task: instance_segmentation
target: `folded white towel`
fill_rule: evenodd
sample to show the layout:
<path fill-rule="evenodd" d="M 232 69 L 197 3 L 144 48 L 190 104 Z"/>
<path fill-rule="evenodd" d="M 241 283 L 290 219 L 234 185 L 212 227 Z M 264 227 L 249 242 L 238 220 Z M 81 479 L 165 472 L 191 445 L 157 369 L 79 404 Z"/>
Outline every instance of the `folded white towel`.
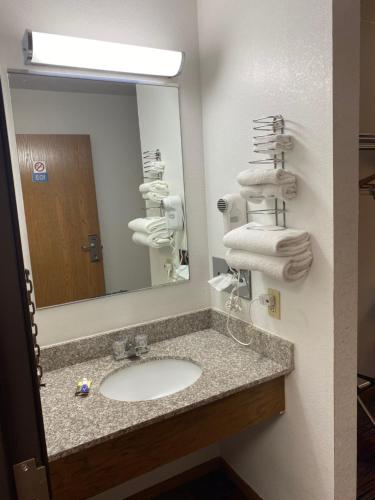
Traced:
<path fill-rule="evenodd" d="M 291 173 L 284 169 L 279 168 L 275 169 L 263 167 L 253 167 L 243 171 L 238 174 L 237 179 L 238 183 L 243 186 L 255 185 L 264 184 L 274 184 L 278 185 L 289 184 L 296 181 L 295 175 Z"/>
<path fill-rule="evenodd" d="M 146 246 L 153 248 L 159 248 L 163 247 L 170 246 L 171 242 L 171 239 L 166 237 L 161 237 L 158 233 L 148 234 L 143 233 L 139 232 L 135 232 L 132 236 L 132 239 L 135 244 Z"/>
<path fill-rule="evenodd" d="M 165 166 L 165 162 L 163 161 L 158 161 L 156 160 L 149 163 L 145 166 L 145 169 L 155 168 L 159 169 L 163 169 L 164 171 Z"/>
<path fill-rule="evenodd" d="M 162 194 L 168 195 L 169 193 L 168 184 L 165 182 L 160 180 L 156 180 L 156 181 L 149 182 L 142 184 L 139 186 L 139 190 L 141 193 L 156 192 Z"/>
<path fill-rule="evenodd" d="M 297 187 L 296 182 L 292 182 L 292 183 L 280 185 L 270 184 L 260 184 L 249 186 L 244 186 L 240 188 L 240 195 L 245 199 L 255 203 L 260 203 L 263 199 L 272 198 L 277 198 L 286 201 L 290 200 L 296 197 L 297 193 Z"/>
<path fill-rule="evenodd" d="M 233 230 L 227 233 L 223 239 L 224 246 L 228 248 L 260 254 L 264 256 L 293 256 L 310 249 L 310 239 L 309 234 L 305 231 L 278 227 L 262 226 L 256 223 L 250 223 Z"/>
<path fill-rule="evenodd" d="M 156 203 L 159 203 L 165 199 L 168 195 L 169 194 L 165 194 L 157 192 L 146 192 L 148 193 L 143 193 L 142 196 L 143 199 L 146 200 L 152 201 Z"/>
<path fill-rule="evenodd" d="M 131 221 L 128 224 L 129 229 L 135 232 L 139 232 L 147 234 L 151 234 L 163 232 L 167 235 L 167 225 L 165 217 L 148 217 L 146 218 L 138 218 Z"/>
<path fill-rule="evenodd" d="M 160 174 L 164 173 L 165 167 L 165 162 L 159 161 L 155 161 L 144 166 L 144 171 L 148 176 L 152 176 L 156 177 Z"/>
<path fill-rule="evenodd" d="M 306 251 L 298 255 L 290 257 L 278 257 L 261 255 L 256 253 L 252 253 L 244 251 L 231 249 L 227 251 L 225 258 L 228 265 L 233 268 L 239 270 L 259 271 L 275 279 L 287 281 L 287 282 L 296 281 L 304 277 L 309 271 L 313 259 L 311 251 Z"/>
<path fill-rule="evenodd" d="M 293 149 L 293 145 L 294 144 L 290 143 L 270 142 L 272 143 L 266 143 L 255 145 L 254 144 L 253 150 L 254 152 L 267 154 L 268 152 L 271 154 L 279 154 L 286 151 Z"/>
<path fill-rule="evenodd" d="M 284 134 L 270 134 L 266 135 L 253 137 L 253 144 L 256 145 L 274 142 L 277 142 L 283 144 L 292 144 L 292 138 L 290 135 Z"/>

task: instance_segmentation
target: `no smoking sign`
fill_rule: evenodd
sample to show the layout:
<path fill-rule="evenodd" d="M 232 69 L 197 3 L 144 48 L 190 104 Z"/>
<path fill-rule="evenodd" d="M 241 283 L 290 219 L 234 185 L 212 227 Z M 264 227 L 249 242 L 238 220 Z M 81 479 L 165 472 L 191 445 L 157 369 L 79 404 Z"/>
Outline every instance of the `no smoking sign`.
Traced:
<path fill-rule="evenodd" d="M 47 165 L 46 161 L 40 160 L 33 161 L 33 163 L 32 182 L 41 183 L 43 183 L 48 182 L 48 178 Z"/>

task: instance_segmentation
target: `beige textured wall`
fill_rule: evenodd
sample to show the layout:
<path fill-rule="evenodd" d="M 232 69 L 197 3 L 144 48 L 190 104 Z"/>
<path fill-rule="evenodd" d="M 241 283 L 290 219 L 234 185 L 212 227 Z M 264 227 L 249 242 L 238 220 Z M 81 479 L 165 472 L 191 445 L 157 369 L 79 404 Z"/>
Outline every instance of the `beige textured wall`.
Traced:
<path fill-rule="evenodd" d="M 314 262 L 308 278 L 296 284 L 281 283 L 252 272 L 254 297 L 272 287 L 281 291 L 282 321 L 271 319 L 260 306 L 254 306 L 255 324 L 296 343 L 296 369 L 286 382 L 287 410 L 285 415 L 227 441 L 222 446 L 223 455 L 243 478 L 266 500 L 353 499 L 355 492 L 355 400 L 353 394 L 355 386 L 356 222 L 356 122 L 353 116 L 357 89 L 351 78 L 355 77 L 356 23 L 356 2 L 338 2 L 341 6 L 322 0 L 312 2 L 293 0 L 260 2 L 255 0 L 237 0 L 229 3 L 224 0 L 199 0 L 198 16 L 201 56 L 202 94 L 209 250 L 211 256 L 224 256 L 221 216 L 216 208 L 216 200 L 225 193 L 239 191 L 234 178 L 253 157 L 251 150 L 252 119 L 282 112 L 286 120 L 287 132 L 294 135 L 296 146 L 287 156 L 287 168 L 298 175 L 298 198 L 288 203 L 287 223 L 291 227 L 307 229 L 311 234 Z M 224 297 L 212 291 L 212 303 L 223 310 Z M 345 35 L 351 48 L 344 46 L 340 35 Z M 248 305 L 244 304 L 243 319 L 248 319 Z M 340 498 L 338 486 L 341 480 L 345 490 Z M 340 116 L 349 119 L 348 125 L 340 123 Z M 341 380 L 340 388 L 335 399 L 334 391 Z M 337 60 L 336 48 L 343 51 Z M 333 20 L 332 7 L 338 8 Z M 345 442 L 345 449 L 339 447 L 340 441 Z M 343 92 L 347 88 L 346 103 Z"/>
<path fill-rule="evenodd" d="M 334 500 L 351 500 L 356 498 L 356 449 L 357 405 L 356 401 L 357 363 L 358 238 L 358 165 L 359 103 L 360 53 L 360 14 L 359 3 L 348 0 L 333 0 L 333 212 L 334 234 L 334 474 Z"/>

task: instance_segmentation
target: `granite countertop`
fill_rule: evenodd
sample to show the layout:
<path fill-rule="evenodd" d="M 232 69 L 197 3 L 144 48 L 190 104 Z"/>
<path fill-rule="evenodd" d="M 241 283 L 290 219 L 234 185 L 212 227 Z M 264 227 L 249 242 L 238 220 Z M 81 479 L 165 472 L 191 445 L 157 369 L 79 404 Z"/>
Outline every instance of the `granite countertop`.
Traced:
<path fill-rule="evenodd" d="M 155 343 L 150 346 L 150 351 L 137 361 L 124 360 L 115 362 L 111 355 L 47 372 L 44 377 L 45 387 L 41 389 L 42 406 L 49 459 L 52 461 L 149 424 L 227 396 L 236 392 L 281 376 L 291 372 L 293 368 L 293 358 L 285 359 L 285 363 L 279 363 L 247 347 L 240 346 L 226 336 L 213 330 L 204 330 Z M 110 400 L 99 393 L 100 382 L 113 370 L 148 360 L 170 358 L 188 359 L 199 364 L 203 370 L 201 376 L 194 384 L 179 392 L 159 399 L 149 401 L 129 402 Z M 92 378 L 93 382 L 89 396 L 84 398 L 74 396 L 77 380 L 83 377 Z"/>

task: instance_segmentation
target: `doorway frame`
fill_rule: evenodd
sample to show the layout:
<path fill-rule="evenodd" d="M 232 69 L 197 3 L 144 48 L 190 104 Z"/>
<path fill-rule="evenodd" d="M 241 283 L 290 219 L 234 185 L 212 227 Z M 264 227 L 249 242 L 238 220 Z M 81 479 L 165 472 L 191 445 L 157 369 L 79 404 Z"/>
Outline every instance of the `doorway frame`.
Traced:
<path fill-rule="evenodd" d="M 12 465 L 35 458 L 37 466 L 45 466 L 49 483 L 48 462 L 41 403 L 39 383 L 37 375 L 26 284 L 14 185 L 2 83 L 0 77 L 0 225 L 2 229 L 2 243 L 0 247 L 0 275 L 2 279 L 0 290 L 0 454 L 0 497 L 5 500 L 17 498 Z"/>

